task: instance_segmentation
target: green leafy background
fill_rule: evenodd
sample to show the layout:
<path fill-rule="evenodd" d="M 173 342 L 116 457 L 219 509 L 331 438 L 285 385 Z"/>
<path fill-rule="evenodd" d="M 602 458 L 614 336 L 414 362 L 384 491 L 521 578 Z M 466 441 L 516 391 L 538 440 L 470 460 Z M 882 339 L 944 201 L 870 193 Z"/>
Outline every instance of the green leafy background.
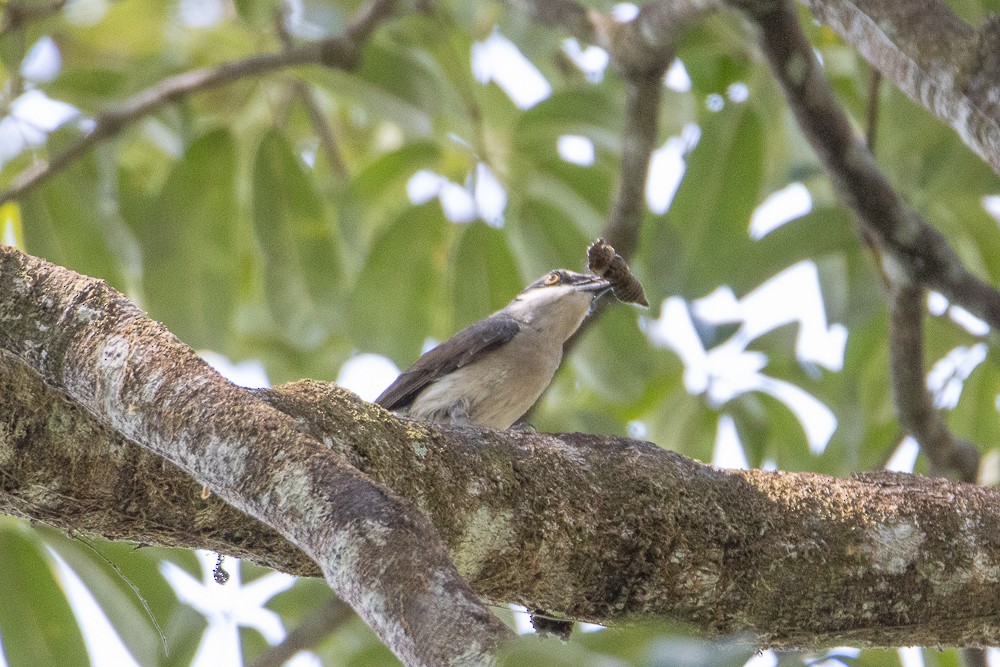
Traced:
<path fill-rule="evenodd" d="M 386 355 L 401 368 L 415 360 L 427 338 L 441 340 L 501 306 L 526 283 L 554 266 L 581 268 L 584 248 L 604 227 L 619 169 L 624 83 L 611 71 L 594 83 L 566 60 L 559 35 L 502 4 L 445 1 L 430 11 L 397 18 L 374 32 L 355 73 L 309 67 L 246 80 L 180 100 L 107 142 L 19 202 L 25 250 L 113 284 L 195 348 L 263 362 L 273 383 L 307 377 L 333 380 L 344 361 L 364 352 Z M 665 215 L 646 214 L 633 267 L 648 289 L 649 312 L 616 305 L 588 332 L 533 415 L 538 429 L 635 435 L 704 461 L 711 461 L 720 415 L 732 417 L 750 464 L 843 475 L 880 466 L 900 442 L 887 380 L 886 317 L 878 274 L 797 128 L 741 20 L 724 13 L 688 32 L 677 51 L 692 81 L 687 93 L 664 89 L 659 142 L 695 123 L 701 130 L 675 198 Z M 6 518 L 0 521 L 0 638 L 9 665 L 87 665 L 89 658 L 54 559 L 58 556 L 81 577 L 139 665 L 188 665 L 206 628 L 206 618 L 178 598 L 161 573 L 164 559 L 202 576 L 192 554 L 75 538 Z M 795 324 L 753 340 L 748 348 L 767 354 L 766 375 L 800 386 L 832 410 L 840 425 L 823 454 L 811 453 L 801 424 L 784 404 L 763 393 L 744 393 L 720 405 L 686 391 L 682 360 L 646 335 L 667 297 L 695 300 L 725 285 L 741 298 L 782 270 L 806 258 L 818 266 L 827 318 L 849 329 L 843 371 L 833 372 L 795 358 Z M 131 0 L 106 4 L 88 19 L 84 3 L 0 37 L 0 78 L 14 82 L 29 46 L 51 36 L 62 54 L 62 68 L 54 80 L 33 85 L 91 116 L 166 76 L 282 47 L 274 25 L 275 1 L 235 0 L 209 28 L 185 25 L 177 2 Z M 906 200 L 945 234 L 967 264 L 993 284 L 1000 284 L 1000 236 L 981 199 L 1000 190 L 996 176 L 948 129 L 886 85 L 882 86 L 877 159 Z M 576 636 L 569 646 L 526 637 L 507 658 L 505 665 L 667 665 L 682 653 L 691 665 L 742 665 L 755 653 L 740 642 L 694 640 L 682 627 L 644 626 Z M 447 219 L 437 199 L 414 205 L 407 196 L 407 181 L 427 169 L 463 186 L 473 184 L 480 163 L 487 165 L 508 192 L 502 227 L 481 219 L 459 225 Z M 553 85 L 552 95 L 530 109 L 520 110 L 496 85 L 477 82 L 470 67 L 473 44 L 490 36 L 497 25 Z M 971 373 L 948 424 L 997 464 L 999 367 L 990 356 Z M 842 103 L 859 128 L 864 126 L 870 68 L 832 33 L 802 16 Z M 814 210 L 756 242 L 748 234 L 749 217 L 766 196 L 795 181 L 806 185 Z M 314 650 L 327 665 L 392 665 L 396 661 L 356 618 Z M 303 580 L 267 604 L 292 627 L 327 595 L 321 583 Z M 943 316 L 928 322 L 928 366 L 953 349 L 982 341 Z M 4 188 L 22 168 L 67 144 L 81 132 L 73 122 L 0 168 Z M 326 35 L 341 31 L 357 4 L 305 1 L 305 16 Z M 592 166 L 578 166 L 559 158 L 556 142 L 564 135 L 586 136 L 596 148 Z M 898 665 L 896 651 L 868 651 L 832 658 L 828 664 Z M 335 139 L 336 160 L 326 151 L 301 92 L 303 82 Z M 1000 8 L 995 1 L 955 0 L 953 7 L 971 23 Z M 248 662 L 266 647 L 261 635 L 244 628 L 242 646 Z M 700 332 L 707 349 L 724 342 L 736 327 L 704 327 Z M 957 665 L 956 652 L 923 651 L 926 665 Z M 745 102 L 726 97 L 733 83 L 749 87 Z M 240 572 L 247 581 L 265 574 L 246 563 Z M 713 94 L 724 102 L 718 111 L 705 104 Z M 807 664 L 818 655 L 786 656 Z"/>

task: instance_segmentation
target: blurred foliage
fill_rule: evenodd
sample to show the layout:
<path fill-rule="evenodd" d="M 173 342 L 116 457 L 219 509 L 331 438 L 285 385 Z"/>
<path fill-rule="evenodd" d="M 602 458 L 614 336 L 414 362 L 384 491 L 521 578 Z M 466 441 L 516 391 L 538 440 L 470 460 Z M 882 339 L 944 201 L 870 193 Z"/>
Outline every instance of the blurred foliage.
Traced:
<path fill-rule="evenodd" d="M 114 284 L 193 347 L 263 361 L 274 383 L 305 377 L 334 379 L 342 363 L 360 352 L 378 352 L 404 367 L 416 358 L 428 338 L 439 340 L 500 307 L 526 283 L 554 266 L 582 268 L 584 246 L 602 231 L 619 173 L 624 85 L 612 71 L 586 76 L 570 61 L 560 35 L 502 4 L 450 1 L 394 20 L 375 31 L 355 73 L 312 67 L 283 71 L 182 98 L 115 137 L 16 204 L 0 208 L 3 231 L 30 252 Z M 881 466 L 899 443 L 887 378 L 886 320 L 877 270 L 802 137 L 739 17 L 724 13 L 689 31 L 678 52 L 690 79 L 690 90 L 664 89 L 660 142 L 696 126 L 701 134 L 684 156 L 686 171 L 670 207 L 662 216 L 647 211 L 634 264 L 654 305 L 647 313 L 616 304 L 590 329 L 533 415 L 539 429 L 633 435 L 705 461 L 712 460 L 720 416 L 731 417 L 750 465 L 844 475 Z M 8 122 L 32 123 L 13 114 L 11 92 L 37 89 L 92 116 L 170 75 L 279 49 L 275 0 L 221 0 L 217 3 L 79 0 L 51 16 L 0 36 L 0 112 Z M 188 665 L 207 627 L 203 616 L 179 600 L 159 566 L 168 560 L 201 577 L 193 555 L 75 538 L 7 519 L 0 521 L 0 637 L 8 665 L 87 665 L 88 657 L 54 555 L 78 573 L 139 665 Z M 882 85 L 876 157 L 905 198 L 945 234 L 967 265 L 1000 285 L 1000 235 L 981 201 L 999 191 L 997 177 L 945 127 L 889 86 Z M 798 320 L 749 337 L 740 322 L 706 322 L 691 303 L 725 285 L 740 299 L 803 259 L 816 263 L 827 321 L 848 328 L 843 370 L 830 370 L 797 354 Z M 568 645 L 526 637 L 513 647 L 504 665 L 743 665 L 754 653 L 738 642 L 695 640 L 679 628 L 641 627 L 578 635 Z M 684 374 L 691 362 L 664 346 L 658 320 L 667 297 L 682 298 L 704 352 L 710 356 L 742 334 L 745 350 L 766 355 L 761 374 L 803 389 L 831 410 L 839 425 L 821 454 L 809 450 L 804 425 L 785 403 L 764 392 L 742 390 L 720 398 L 709 390 L 729 372 L 722 362 L 700 386 Z M 553 87 L 549 97 L 523 110 L 494 83 L 483 83 L 473 75 L 472 51 L 497 31 L 514 42 Z M 991 358 L 955 380 L 964 390 L 948 421 L 997 462 L 999 367 Z M 842 103 L 858 128 L 865 127 L 870 68 L 848 46 L 804 14 L 804 23 Z M 396 662 L 357 618 L 314 649 L 327 665 L 390 665 Z M 795 181 L 807 186 L 813 210 L 757 241 L 747 233 L 751 215 L 767 196 Z M 292 37 L 300 42 L 340 32 L 360 3 L 304 0 Z M 53 154 L 87 128 L 75 120 L 0 166 L 0 188 L 35 160 Z M 321 582 L 304 581 L 267 603 L 291 627 L 329 595 Z M 981 340 L 949 319 L 949 312 L 928 320 L 927 367 L 957 348 Z M 21 73 L 25 55 L 42 37 L 52 37 L 62 59 L 58 74 L 37 82 Z M 784 655 L 781 664 L 898 665 L 894 651 L 865 651 L 859 655 Z M 484 164 L 507 192 L 502 219 L 474 208 Z M 593 143 L 593 161 L 581 165 L 560 157 L 557 141 L 568 134 Z M 449 182 L 415 202 L 406 189 L 419 171 Z M 1000 9 L 994 0 L 950 2 L 970 22 Z M 448 191 L 466 203 L 465 223 L 451 222 L 441 206 Z M 241 643 L 248 661 L 266 646 L 259 631 L 244 628 Z M 957 665 L 955 652 L 924 651 L 926 665 Z M 243 579 L 263 576 L 245 565 Z M 612 2 L 587 2 L 606 11 Z"/>

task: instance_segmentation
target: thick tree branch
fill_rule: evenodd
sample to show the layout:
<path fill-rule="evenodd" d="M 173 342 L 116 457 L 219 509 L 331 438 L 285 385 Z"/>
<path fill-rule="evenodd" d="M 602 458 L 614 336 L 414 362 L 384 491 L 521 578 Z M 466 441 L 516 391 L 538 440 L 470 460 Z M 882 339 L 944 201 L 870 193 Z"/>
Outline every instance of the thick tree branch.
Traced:
<path fill-rule="evenodd" d="M 964 142 L 1000 174 L 1000 21 L 989 19 L 978 31 L 962 21 L 943 3 L 936 0 L 803 0 L 817 18 L 835 30 L 842 38 L 909 97 L 955 129 Z"/>
<path fill-rule="evenodd" d="M 624 439 L 451 429 L 396 418 L 330 384 L 307 381 L 269 391 L 245 392 L 224 382 L 105 285 L 4 248 L 0 253 L 0 399 L 4 428 L 0 429 L 0 508 L 61 525 L 66 510 L 83 528 L 117 538 L 216 548 L 230 536 L 243 553 L 256 549 L 255 560 L 275 562 L 271 549 L 288 555 L 280 539 L 234 520 L 221 527 L 198 521 L 198 513 L 218 501 L 199 499 L 200 484 L 167 463 L 151 473 L 126 441 L 75 403 L 87 406 L 102 421 L 180 462 L 231 502 L 263 518 L 320 562 L 335 586 L 372 623 L 371 604 L 397 601 L 392 592 L 357 602 L 368 592 L 394 587 L 398 572 L 413 568 L 440 575 L 442 565 L 428 564 L 436 539 L 399 543 L 394 525 L 423 535 L 423 518 L 393 496 L 359 492 L 355 467 L 429 515 L 461 573 L 489 602 L 515 602 L 605 624 L 653 616 L 682 620 L 707 633 L 748 632 L 763 644 L 778 646 L 863 645 L 995 645 L 1000 636 L 1000 490 L 903 475 L 879 474 L 841 480 L 819 475 L 714 470 L 652 445 Z M 461 637 L 471 620 L 434 606 L 437 595 L 454 602 L 454 589 L 429 578 L 411 629 L 417 645 L 445 640 L 419 631 L 431 622 Z M 357 558 L 346 547 L 358 532 L 378 525 L 382 543 L 361 539 Z M 342 533 L 335 572 L 319 544 Z M 155 509 L 164 501 L 158 487 L 189 508 L 178 514 Z M 378 522 L 344 523 L 344 515 L 357 512 Z M 272 408 L 261 413 L 255 397 L 265 398 Z M 170 361 L 147 372 L 155 359 Z"/>
<path fill-rule="evenodd" d="M 348 70 L 358 67 L 363 47 L 372 31 L 392 15 L 396 4 L 395 0 L 374 0 L 362 10 L 342 35 L 287 49 L 279 53 L 255 56 L 170 77 L 127 99 L 96 117 L 92 129 L 47 161 L 39 162 L 23 171 L 15 177 L 10 188 L 0 193 L 0 204 L 18 198 L 69 166 L 104 141 L 117 135 L 146 116 L 181 98 L 242 79 L 261 75 L 288 67 L 313 64 Z"/>
<path fill-rule="evenodd" d="M 498 642 L 511 633 L 475 596 L 455 570 L 431 524 L 419 511 L 390 494 L 300 430 L 295 420 L 265 404 L 255 393 L 234 386 L 215 373 L 188 348 L 107 285 L 0 246 L 0 348 L 110 428 L 181 467 L 230 504 L 273 527 L 315 561 L 334 590 L 359 613 L 388 647 L 407 665 L 491 665 Z"/>

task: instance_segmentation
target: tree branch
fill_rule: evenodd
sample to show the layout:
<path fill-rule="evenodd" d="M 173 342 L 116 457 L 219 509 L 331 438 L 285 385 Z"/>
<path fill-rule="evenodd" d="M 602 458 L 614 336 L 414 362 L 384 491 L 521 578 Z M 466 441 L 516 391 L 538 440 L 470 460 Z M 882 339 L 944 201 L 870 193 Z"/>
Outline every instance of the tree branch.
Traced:
<path fill-rule="evenodd" d="M 945 4 L 935 0 L 803 0 L 817 18 L 832 28 L 862 56 L 915 102 L 928 110 L 957 131 L 962 140 L 1000 175 L 1000 21 L 991 18 L 977 31 L 957 17 Z"/>
<path fill-rule="evenodd" d="M 0 204 L 18 198 L 69 166 L 104 141 L 117 135 L 146 116 L 183 97 L 251 77 L 294 66 L 313 64 L 348 70 L 358 67 L 362 49 L 372 31 L 394 13 L 396 0 L 374 0 L 362 9 L 343 35 L 287 49 L 279 53 L 255 56 L 209 68 L 191 71 L 167 78 L 96 116 L 91 130 L 73 142 L 47 162 L 39 162 L 16 175 L 10 188 L 0 193 Z"/>
<path fill-rule="evenodd" d="M 886 289 L 889 309 L 889 345 L 891 378 L 896 409 L 901 425 L 916 439 L 931 465 L 931 474 L 956 478 L 975 484 L 978 475 L 979 451 L 970 443 L 957 439 L 946 427 L 941 415 L 935 408 L 926 387 L 926 377 L 924 365 L 923 318 L 926 293 L 923 288 L 908 283 L 890 282 Z"/>
<path fill-rule="evenodd" d="M 44 3 L 28 2 L 21 0 L 9 0 L 4 6 L 2 19 L 0 19 L 0 37 L 19 29 L 32 22 L 46 18 L 60 12 L 68 0 L 50 0 Z"/>
<path fill-rule="evenodd" d="M 881 171 L 842 111 L 800 26 L 794 8 L 785 1 L 736 0 L 732 4 L 745 10 L 759 27 L 761 47 L 784 91 L 801 129 L 825 166 L 838 193 L 847 208 L 852 211 L 865 238 L 878 246 L 883 260 L 883 269 L 891 280 L 916 283 L 936 290 L 996 328 L 1000 328 L 1000 292 L 971 273 L 961 262 L 943 236 L 904 204 Z M 893 276 L 891 271 L 905 271 L 904 276 Z"/>
<path fill-rule="evenodd" d="M 351 608 L 338 598 L 332 597 L 314 610 L 278 644 L 270 647 L 253 663 L 252 667 L 280 667 L 301 651 L 306 650 L 318 644 L 354 617 Z"/>
<path fill-rule="evenodd" d="M 450 583 L 440 587 L 438 576 L 451 566 L 441 563 L 416 506 L 431 518 L 460 572 L 487 601 L 544 608 L 578 619 L 609 624 L 648 617 L 679 619 L 706 633 L 748 633 L 765 646 L 1000 644 L 1000 490 L 886 472 L 843 480 L 805 473 L 715 470 L 649 444 L 620 438 L 453 429 L 397 418 L 328 383 L 305 381 L 265 392 L 232 388 L 104 284 L 5 249 L 0 250 L 0 506 L 3 510 L 65 526 L 78 519 L 78 527 L 114 538 L 252 552 L 255 560 L 274 563 L 290 550 L 274 533 L 258 532 L 237 517 L 220 526 L 197 520 L 219 501 L 199 499 L 200 484 L 166 462 L 157 471 L 143 467 L 137 448 L 130 447 L 117 431 L 148 444 L 211 484 L 214 492 L 276 528 L 321 563 L 334 588 L 398 651 L 400 638 L 387 629 L 398 600 L 415 647 L 475 635 L 470 626 L 486 623 Z M 418 598 L 410 588 L 398 588 L 401 572 L 425 571 Z M 392 492 L 373 495 L 352 465 Z M 175 515 L 158 507 L 166 501 L 190 506 Z"/>
<path fill-rule="evenodd" d="M 492 665 L 497 644 L 512 633 L 480 602 L 457 573 L 432 525 L 419 511 L 383 489 L 303 432 L 294 420 L 267 405 L 253 392 L 233 386 L 212 370 L 188 348 L 105 283 L 59 268 L 5 246 L 0 251 L 0 348 L 103 423 L 130 440 L 178 465 L 230 504 L 273 527 L 319 566 L 330 586 L 359 613 L 388 647 L 407 665 Z M 5 476 L 5 484 L 17 484 Z"/>

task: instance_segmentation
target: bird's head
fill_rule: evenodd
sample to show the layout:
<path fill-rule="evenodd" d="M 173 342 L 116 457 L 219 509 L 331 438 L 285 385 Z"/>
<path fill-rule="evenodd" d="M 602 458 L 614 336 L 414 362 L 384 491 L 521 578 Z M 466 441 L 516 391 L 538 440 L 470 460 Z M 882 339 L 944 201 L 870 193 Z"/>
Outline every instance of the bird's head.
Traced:
<path fill-rule="evenodd" d="M 562 269 L 552 271 L 530 284 L 505 308 L 514 317 L 522 321 L 542 326 L 559 326 L 569 329 L 567 336 L 572 334 L 589 312 L 595 299 L 611 290 L 611 285 L 607 280 L 592 274 L 584 274 Z"/>

